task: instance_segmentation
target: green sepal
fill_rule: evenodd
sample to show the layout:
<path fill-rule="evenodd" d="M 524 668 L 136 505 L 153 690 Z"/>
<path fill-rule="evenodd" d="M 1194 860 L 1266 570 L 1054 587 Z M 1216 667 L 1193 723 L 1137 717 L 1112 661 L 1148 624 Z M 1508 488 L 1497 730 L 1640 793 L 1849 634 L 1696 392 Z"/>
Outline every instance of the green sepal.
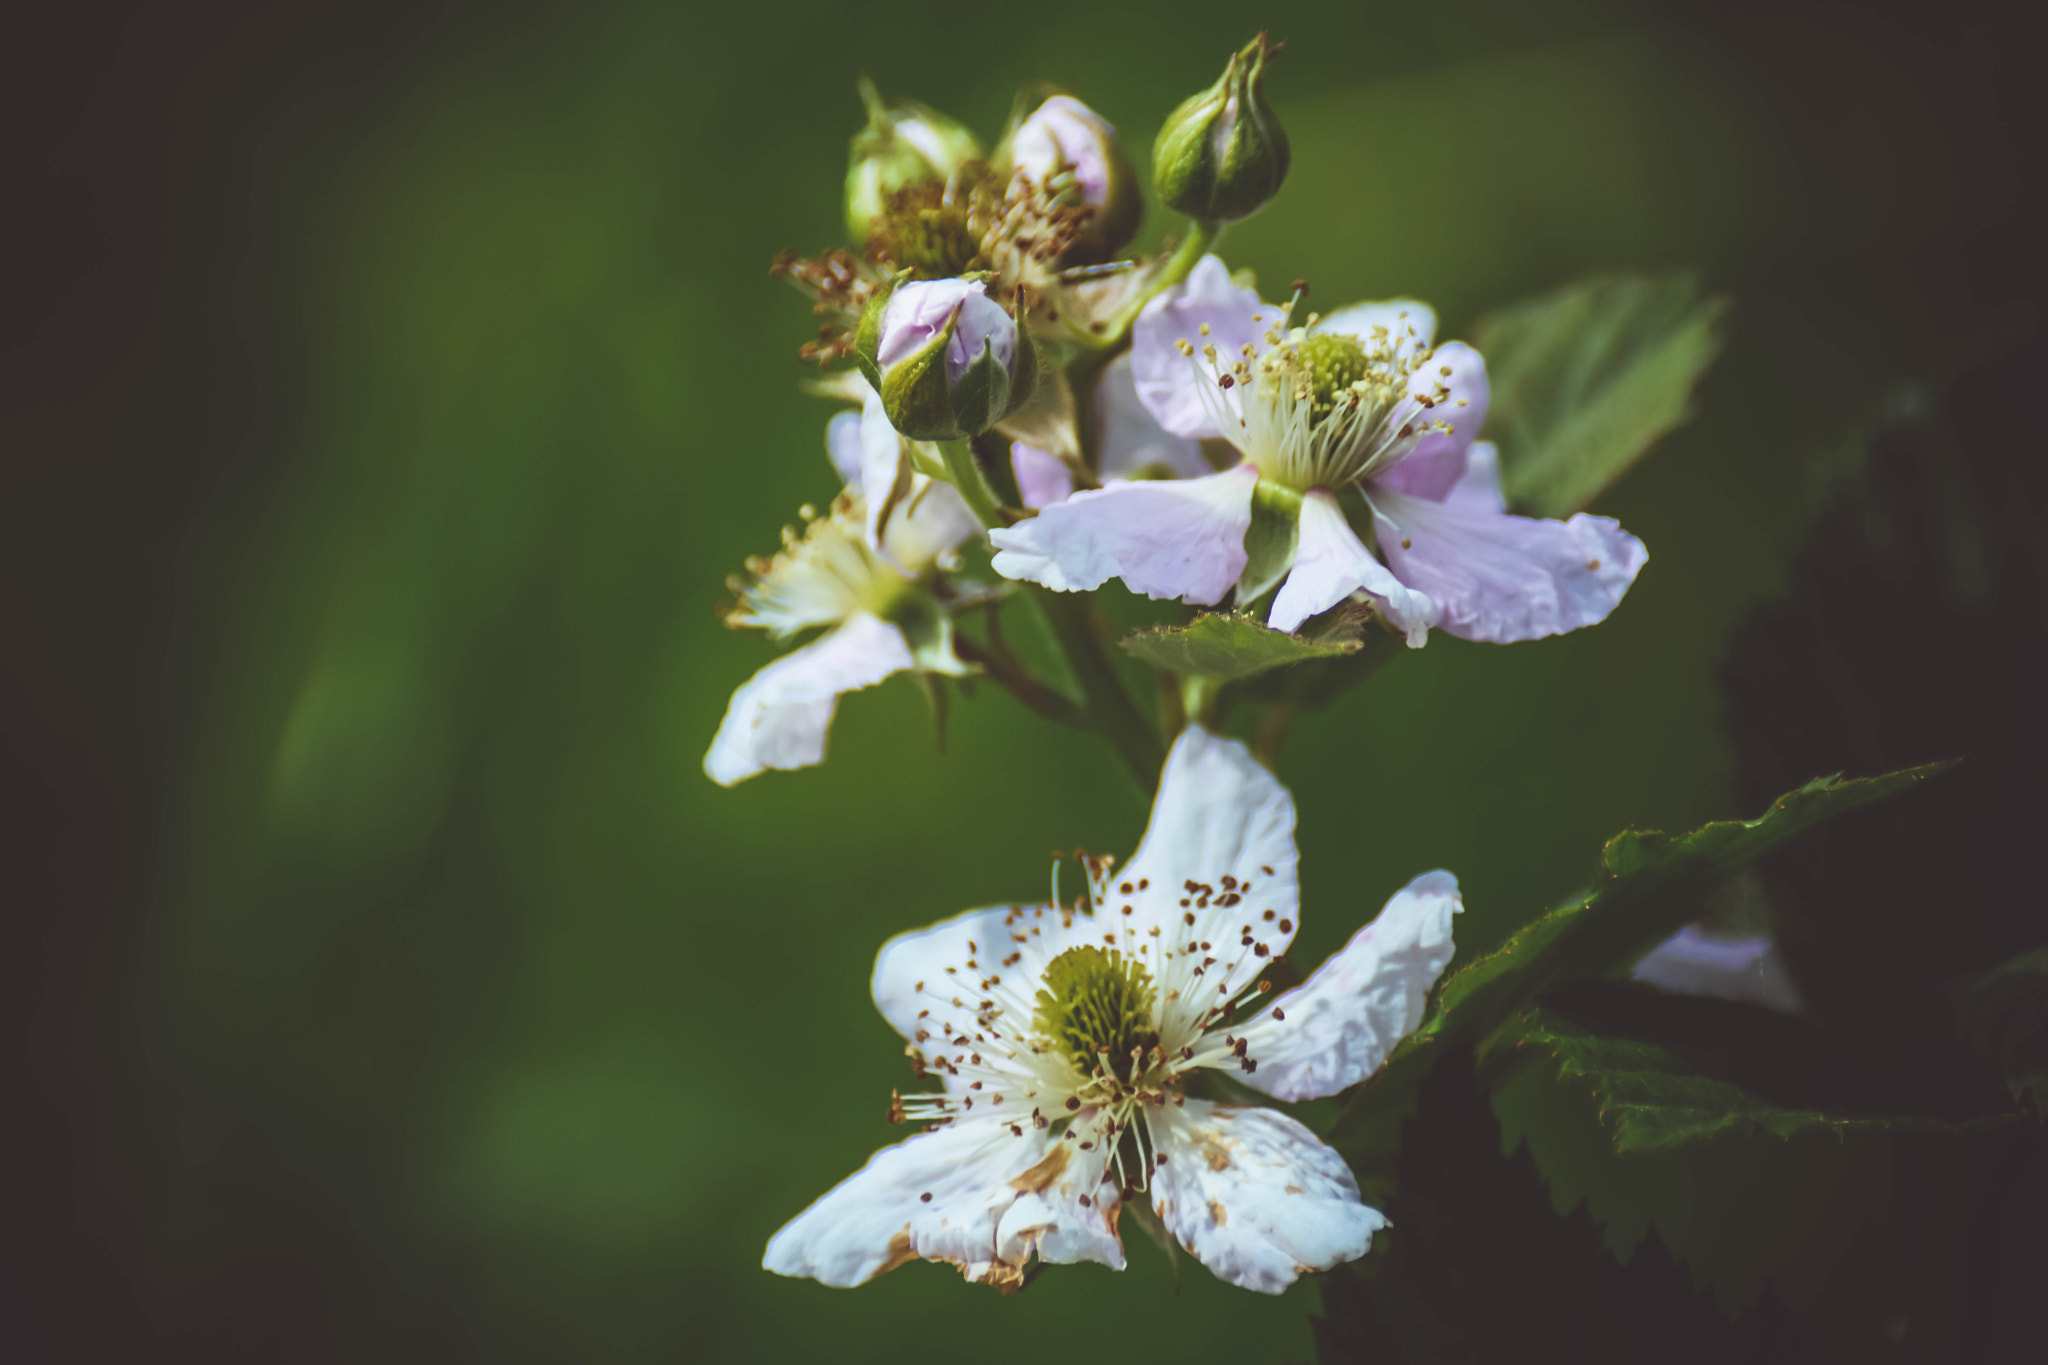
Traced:
<path fill-rule="evenodd" d="M 879 390 L 886 413 L 899 433 L 914 440 L 941 441 L 958 439 L 963 435 L 954 417 L 953 398 L 948 386 L 944 355 L 957 327 L 958 310 L 925 346 L 894 363 L 881 375 Z"/>
<path fill-rule="evenodd" d="M 882 380 L 878 357 L 880 336 L 884 314 L 894 292 L 910 276 L 908 271 L 895 274 L 873 294 L 863 312 L 855 334 L 854 355 L 857 363 L 871 386 L 880 392 Z"/>
<path fill-rule="evenodd" d="M 950 401 L 950 418 L 957 431 L 965 435 L 977 434 L 993 425 L 1009 409 L 1011 380 L 1009 372 L 993 353 L 993 338 L 985 339 L 982 351 L 964 370 L 957 384 L 952 387 Z M 939 372 L 943 381 L 943 367 Z"/>
<path fill-rule="evenodd" d="M 1251 498 L 1251 520 L 1244 539 L 1247 560 L 1236 589 L 1236 603 L 1246 608 L 1276 587 L 1291 569 L 1298 546 L 1302 492 L 1262 477 L 1256 484 Z"/>
<path fill-rule="evenodd" d="M 909 585 L 881 609 L 879 615 L 901 631 L 909 648 L 915 669 L 921 674 L 939 674 L 956 677 L 970 676 L 976 671 L 958 657 L 953 646 L 954 630 L 952 615 L 921 584 Z"/>
<path fill-rule="evenodd" d="M 1248 617 L 1232 614 L 1202 614 L 1186 627 L 1157 627 L 1135 631 L 1118 642 L 1127 653 L 1154 667 L 1181 675 L 1225 681 L 1236 681 L 1308 661 L 1335 658 L 1358 652 L 1362 643 L 1362 622 L 1353 622 L 1352 628 L 1317 639 L 1278 631 Z"/>

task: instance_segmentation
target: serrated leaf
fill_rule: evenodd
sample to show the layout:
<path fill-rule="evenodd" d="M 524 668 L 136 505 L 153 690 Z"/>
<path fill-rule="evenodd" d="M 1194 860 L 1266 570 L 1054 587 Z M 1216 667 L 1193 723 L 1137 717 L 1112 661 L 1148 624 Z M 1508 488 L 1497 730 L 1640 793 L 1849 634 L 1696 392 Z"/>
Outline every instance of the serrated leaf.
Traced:
<path fill-rule="evenodd" d="M 1728 1134 L 1763 1133 L 1780 1139 L 1815 1130 L 1846 1136 L 1857 1132 L 1962 1134 L 2001 1126 L 2013 1120 L 1970 1091 L 1953 1077 L 1918 1077 L 1901 1068 L 1878 1069 L 1846 1051 L 1814 1023 L 1745 1004 L 1675 995 L 1624 985 L 1585 986 L 1524 1011 L 1504 1028 L 1488 1059 L 1496 1069 L 1513 1059 L 1535 1057 L 1559 1079 L 1587 1081 L 1618 1152 L 1645 1151 Z"/>
<path fill-rule="evenodd" d="M 1866 779 L 1819 778 L 1778 799 L 1763 815 L 1749 821 L 1715 821 L 1685 835 L 1629 830 L 1610 839 L 1603 852 L 1599 878 L 1591 889 L 1523 926 L 1496 950 L 1469 963 L 1446 980 L 1422 1026 L 1394 1050 L 1389 1068 L 1451 1040 L 1478 1040 L 1546 990 L 1568 982 L 1603 978 L 1627 966 L 1694 916 L 1705 892 L 1756 858 L 1821 822 L 1908 790 L 1953 765 L 1939 762 Z"/>
<path fill-rule="evenodd" d="M 1203 614 L 1186 627 L 1160 627 L 1138 630 L 1120 641 L 1121 648 L 1143 662 L 1174 673 L 1234 681 L 1304 662 L 1342 657 L 1361 649 L 1363 621 L 1349 616 L 1317 638 L 1274 630 L 1248 617 L 1224 613 Z"/>
<path fill-rule="evenodd" d="M 1964 1036 L 1997 1070 L 2015 1099 L 2025 1099 L 2030 1093 L 2036 1109 L 2048 1115 L 2048 945 L 2020 955 L 1964 983 L 1957 997 L 1958 1020 Z"/>
<path fill-rule="evenodd" d="M 1486 435 L 1500 445 L 1503 485 L 1512 506 L 1538 516 L 1564 516 L 1586 505 L 1666 434 L 1689 418 L 1693 387 L 1721 350 L 1725 299 L 1702 297 L 1689 274 L 1663 277 L 1603 277 L 1581 282 L 1489 314 L 1475 328 L 1474 343 L 1486 359 L 1491 396 Z"/>

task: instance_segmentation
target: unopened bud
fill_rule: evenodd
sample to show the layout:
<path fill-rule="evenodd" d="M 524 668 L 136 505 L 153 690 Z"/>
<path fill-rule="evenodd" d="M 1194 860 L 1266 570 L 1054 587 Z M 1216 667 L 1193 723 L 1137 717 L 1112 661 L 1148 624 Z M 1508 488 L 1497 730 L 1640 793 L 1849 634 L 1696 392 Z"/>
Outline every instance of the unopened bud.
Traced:
<path fill-rule="evenodd" d="M 848 230 L 856 246 L 865 244 L 893 194 L 906 188 L 946 180 L 962 163 L 982 157 L 982 150 L 974 135 L 963 125 L 918 103 L 906 101 L 885 105 L 873 84 L 864 78 L 859 82 L 860 95 L 868 110 L 869 124 L 851 139 L 845 199 Z"/>
<path fill-rule="evenodd" d="M 1267 60 L 1277 52 L 1262 33 L 1233 57 L 1216 85 L 1182 103 L 1164 122 L 1153 149 L 1155 187 L 1163 203 L 1202 222 L 1230 222 L 1249 216 L 1270 201 L 1283 183 L 1290 161 L 1287 136 L 1264 97 L 1263 78 Z"/>
<path fill-rule="evenodd" d="M 1144 210 L 1135 170 L 1117 143 L 1113 126 L 1081 102 L 1066 95 L 1049 98 L 1017 126 L 1010 139 L 1009 159 L 1012 169 L 1045 189 L 1056 201 L 1091 209 L 1091 214 L 1061 259 L 1067 265 L 1106 261 L 1135 236 Z"/>
<path fill-rule="evenodd" d="M 1029 338 L 1009 313 L 987 296 L 981 280 L 957 279 L 899 282 L 875 296 L 863 317 L 855 349 L 862 367 L 879 394 L 890 421 L 904 437 L 931 441 L 959 439 L 984 432 L 1025 402 L 1036 383 L 1036 356 Z"/>

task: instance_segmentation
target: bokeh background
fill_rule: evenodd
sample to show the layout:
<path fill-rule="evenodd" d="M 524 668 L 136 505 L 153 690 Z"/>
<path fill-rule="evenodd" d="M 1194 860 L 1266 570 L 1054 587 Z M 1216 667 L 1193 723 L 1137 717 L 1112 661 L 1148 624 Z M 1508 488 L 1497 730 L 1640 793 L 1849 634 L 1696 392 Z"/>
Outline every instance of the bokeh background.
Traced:
<path fill-rule="evenodd" d="M 797 393 L 807 306 L 765 271 L 775 250 L 833 244 L 856 72 L 997 133 L 1020 84 L 1055 80 L 1115 121 L 1142 166 L 1159 118 L 1261 26 L 1288 43 L 1271 82 L 1296 158 L 1279 201 L 1224 239 L 1230 260 L 1330 304 L 1403 292 L 1434 301 L 1452 336 L 1489 308 L 1598 270 L 1691 268 L 1734 301 L 1728 351 L 1701 391 L 1698 415 L 1600 503 L 1652 548 L 1636 590 L 1600 630 L 1505 650 L 1440 638 L 1295 731 L 1281 768 L 1303 806 L 1304 961 L 1319 960 L 1415 872 L 1448 866 L 1467 887 L 1460 952 L 1479 950 L 1584 877 L 1606 835 L 1742 813 L 1720 673 L 1743 621 L 1784 593 L 1793 560 L 1864 434 L 2027 332 L 2038 267 L 2017 224 L 2036 158 L 2017 138 L 2022 46 L 1995 11 L 1529 2 L 1042 4 L 84 6 L 47 17 L 10 52 L 4 428 L 0 428 L 0 719 L 7 751 L 8 1030 L 28 1047 L 12 1086 L 6 1334 L 56 1358 L 896 1360 L 925 1351 L 981 1358 L 1306 1359 L 1316 1288 L 1258 1298 L 1134 1246 L 1126 1274 L 1079 1267 L 1004 1300 L 917 1265 L 851 1294 L 761 1273 L 765 1238 L 880 1143 L 901 1047 L 867 1002 L 867 966 L 883 937 L 972 904 L 1039 893 L 1053 847 L 1131 848 L 1147 803 L 1104 749 L 988 695 L 957 710 L 942 754 L 916 689 L 897 682 L 844 704 L 826 767 L 719 791 L 698 767 L 728 694 L 770 651 L 715 622 L 721 579 L 831 485 L 820 403 Z"/>

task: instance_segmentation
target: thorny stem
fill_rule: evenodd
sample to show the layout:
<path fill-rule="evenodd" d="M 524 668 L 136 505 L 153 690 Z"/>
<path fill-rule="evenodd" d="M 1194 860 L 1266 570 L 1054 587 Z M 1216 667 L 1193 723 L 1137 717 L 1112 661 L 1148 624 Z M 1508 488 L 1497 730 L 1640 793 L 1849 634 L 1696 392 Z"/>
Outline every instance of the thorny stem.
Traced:
<path fill-rule="evenodd" d="M 1065 696 L 1033 678 L 1003 643 L 995 625 L 996 614 L 992 609 L 987 616 L 989 638 L 984 646 L 962 636 L 955 636 L 955 651 L 963 661 L 980 666 L 987 677 L 1009 692 L 1028 709 L 1046 719 L 1083 730 L 1093 730 L 1095 726 L 1087 714 Z"/>

